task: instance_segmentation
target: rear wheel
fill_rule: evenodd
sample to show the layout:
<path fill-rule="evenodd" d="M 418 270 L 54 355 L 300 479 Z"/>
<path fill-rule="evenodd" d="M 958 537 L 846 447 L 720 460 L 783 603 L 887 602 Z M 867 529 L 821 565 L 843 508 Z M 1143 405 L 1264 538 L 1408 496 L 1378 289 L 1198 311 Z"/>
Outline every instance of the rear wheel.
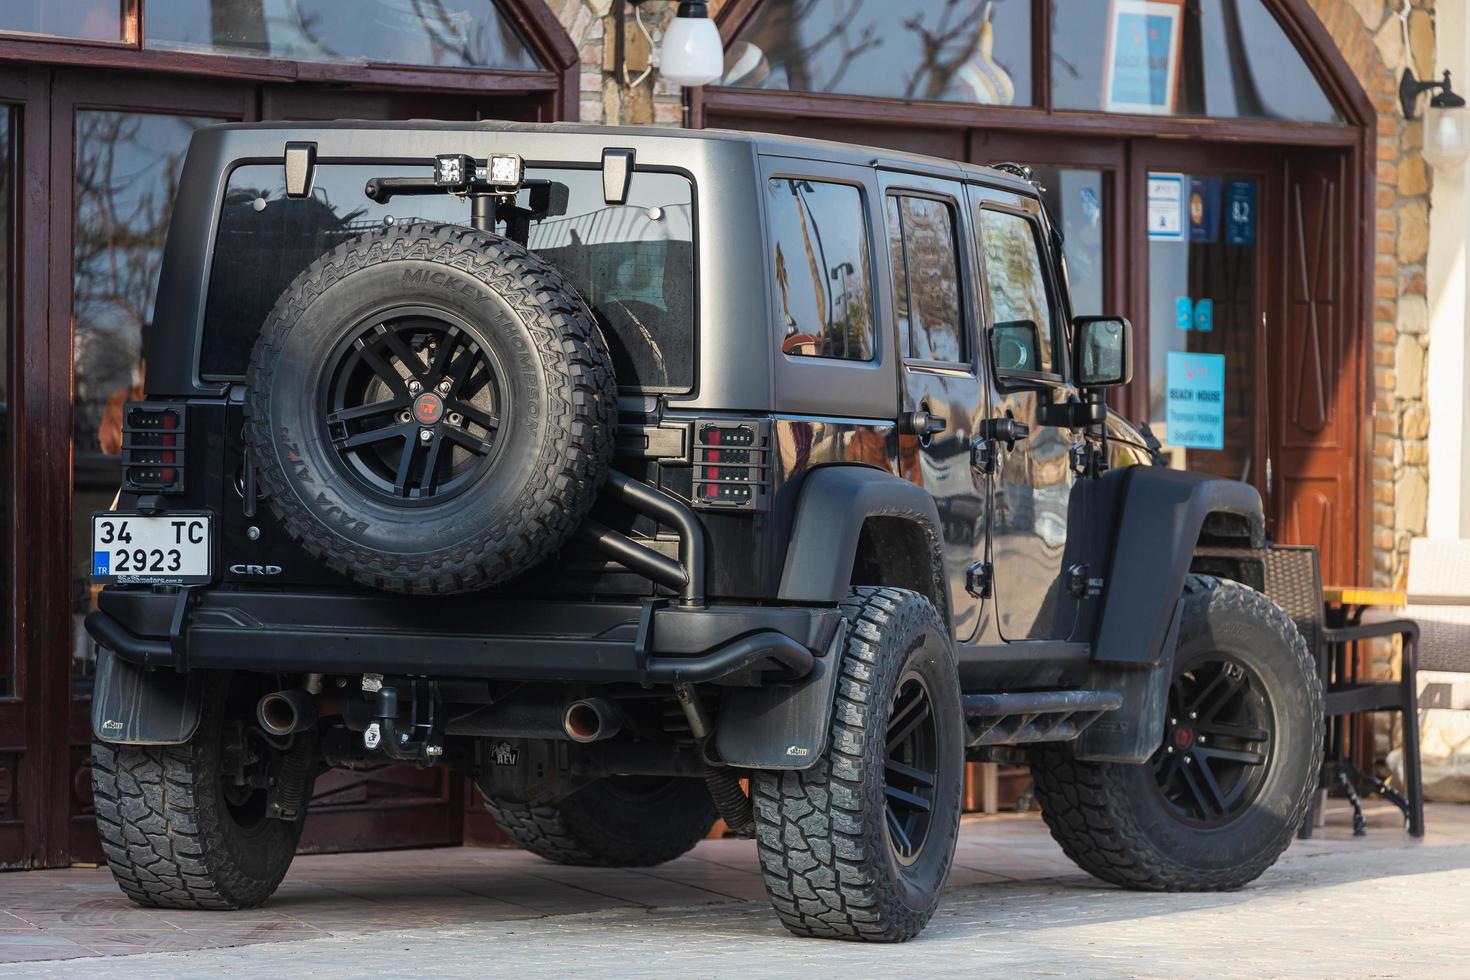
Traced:
<path fill-rule="evenodd" d="M 1037 800 L 1054 837 L 1077 865 L 1103 880 L 1128 888 L 1166 891 L 1231 889 L 1252 881 L 1276 861 L 1302 820 L 1320 769 L 1323 737 L 1322 693 L 1306 645 L 1290 619 L 1267 597 L 1240 584 L 1202 576 L 1189 577 L 1162 743 L 1146 765 L 1095 763 L 1076 759 L 1067 745 L 1040 745 L 1030 751 Z"/>
<path fill-rule="evenodd" d="M 941 900 L 957 841 L 963 773 L 963 728 L 957 670 L 946 627 L 933 605 L 919 593 L 891 588 L 857 588 L 842 605 L 849 626 L 841 661 L 830 745 L 821 759 L 807 771 L 758 772 L 752 781 L 759 853 L 768 894 L 784 925 L 796 935 L 877 942 L 905 941 L 922 931 Z"/>
<path fill-rule="evenodd" d="M 96 822 L 107 862 L 121 890 L 141 906 L 182 909 L 239 909 L 259 905 L 273 894 L 288 870 L 300 837 L 317 765 L 314 740 L 304 733 L 282 742 L 267 738 L 252 722 L 258 684 L 231 682 L 229 675 L 214 674 L 206 679 L 200 723 L 194 737 L 184 745 L 140 746 L 93 742 L 92 776 Z M 277 815 L 283 802 L 294 815 L 289 820 Z"/>
<path fill-rule="evenodd" d="M 556 803 L 536 805 L 498 801 L 486 794 L 486 806 L 502 830 L 522 847 L 551 861 L 569 865 L 619 867 L 651 866 L 672 860 L 688 852 L 709 833 L 718 816 L 704 781 L 695 778 L 629 777 L 601 778 Z"/>

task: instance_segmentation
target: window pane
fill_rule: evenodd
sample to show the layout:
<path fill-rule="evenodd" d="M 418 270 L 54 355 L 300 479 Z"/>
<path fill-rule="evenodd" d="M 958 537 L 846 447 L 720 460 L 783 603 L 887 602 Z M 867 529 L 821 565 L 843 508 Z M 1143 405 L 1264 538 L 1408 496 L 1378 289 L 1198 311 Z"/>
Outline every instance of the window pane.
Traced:
<path fill-rule="evenodd" d="M 1037 369 L 1052 372 L 1052 348 L 1053 332 L 1045 281 L 1036 239 L 1036 226 L 1029 220 L 1019 215 L 982 209 L 979 213 L 989 290 L 990 323 L 996 325 L 1028 321 L 1036 325 L 1040 346 Z"/>
<path fill-rule="evenodd" d="M 1148 235 L 1148 295 L 1149 423 L 1175 466 L 1249 482 L 1256 435 L 1253 380 L 1258 343 L 1259 185 L 1249 176 L 1149 173 L 1150 185 L 1169 184 L 1179 188 L 1181 214 L 1188 216 L 1177 233 Z"/>
<path fill-rule="evenodd" d="M 1167 115 L 1268 118 L 1296 121 L 1337 122 L 1340 118 L 1289 38 L 1261 0 L 1112 0 L 1054 0 L 1052 77 L 1056 107 Z"/>
<path fill-rule="evenodd" d="M 671 174 L 635 172 L 625 206 L 606 205 L 599 170 L 531 169 L 528 177 L 557 181 L 569 189 L 566 213 L 532 223 L 528 246 L 559 267 L 587 301 L 609 342 L 620 387 L 686 391 L 693 385 L 694 250 L 692 236 L 692 190 L 688 178 Z M 205 377 L 242 377 L 254 340 L 276 299 L 308 264 L 347 239 L 384 223 L 390 215 L 395 222 L 470 223 L 470 204 L 452 195 L 401 197 L 385 205 L 367 199 L 362 192 L 369 177 L 429 175 L 429 168 L 382 164 L 317 166 L 312 199 L 296 200 L 286 198 L 281 165 L 245 165 L 231 172 L 219 225 L 207 305 L 201 369 Z"/>
<path fill-rule="evenodd" d="M 20 32 L 97 41 L 125 41 L 125 19 L 126 0 L 6 0 L 0 7 L 0 31 Z"/>
<path fill-rule="evenodd" d="M 920 360 L 962 362 L 968 359 L 960 302 L 958 262 L 952 212 L 944 202 L 904 196 L 901 200 L 901 227 L 902 249 L 905 265 L 902 278 L 908 294 L 901 302 L 899 320 L 901 342 L 908 357 Z M 890 198 L 889 213 L 891 222 L 894 197 Z"/>
<path fill-rule="evenodd" d="M 1030 105 L 1032 101 L 1031 33 L 1031 0 L 768 0 L 727 51 L 725 85 L 799 91 L 951 101 L 996 105 Z"/>
<path fill-rule="evenodd" d="M 775 245 L 774 272 L 779 292 L 782 349 L 786 354 L 865 360 L 873 359 L 873 320 L 869 252 L 861 192 L 856 187 L 793 179 L 772 179 L 767 184 L 767 212 Z"/>
<path fill-rule="evenodd" d="M 1105 258 L 1103 239 L 1106 218 L 1105 210 L 1109 205 L 1105 198 L 1104 176 L 1102 171 L 1040 167 L 1034 167 L 1034 178 L 1042 185 L 1044 198 L 1050 213 L 1062 229 L 1064 238 L 1063 252 L 1067 267 L 1073 313 L 1079 315 L 1097 315 L 1105 313 Z"/>
<path fill-rule="evenodd" d="M 125 402 L 143 397 L 142 339 L 152 318 L 161 255 L 182 160 L 193 131 L 218 119 L 105 111 L 78 111 L 75 118 L 74 257 L 74 440 L 73 457 L 74 609 L 75 613 L 73 681 L 76 694 L 89 693 L 93 659 L 92 643 L 80 626 L 80 618 L 95 605 L 91 579 L 90 512 L 108 509 L 119 485 L 122 413 Z"/>
<path fill-rule="evenodd" d="M 9 246 L 12 239 L 12 218 L 13 168 L 15 157 L 12 147 L 14 109 L 0 105 L 0 595 L 11 595 L 7 557 L 10 522 L 10 484 L 7 464 L 9 435 L 8 409 L 11 325 L 10 263 Z M 11 642 L 6 603 L 0 610 L 0 698 L 16 696 L 15 662 Z"/>
<path fill-rule="evenodd" d="M 340 63 L 421 65 L 438 67 L 534 70 L 541 68 L 516 29 L 491 0 L 147 0 L 144 44 L 148 48 Z"/>
<path fill-rule="evenodd" d="M 897 323 L 900 351 L 903 356 L 912 357 L 909 280 L 899 196 L 887 196 L 885 204 L 885 221 L 889 243 L 890 259 L 894 285 L 895 319 Z"/>

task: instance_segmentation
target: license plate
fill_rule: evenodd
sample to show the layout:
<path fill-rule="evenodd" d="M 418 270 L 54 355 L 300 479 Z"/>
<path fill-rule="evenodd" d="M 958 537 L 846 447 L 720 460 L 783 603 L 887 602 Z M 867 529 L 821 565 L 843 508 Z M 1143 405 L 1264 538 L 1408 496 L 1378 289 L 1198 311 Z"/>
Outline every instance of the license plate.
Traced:
<path fill-rule="evenodd" d="M 118 584 L 156 584 L 173 585 L 207 583 L 211 576 L 211 516 L 203 514 L 171 514 L 160 516 L 145 516 L 108 512 L 93 515 L 93 579 L 98 582 Z"/>

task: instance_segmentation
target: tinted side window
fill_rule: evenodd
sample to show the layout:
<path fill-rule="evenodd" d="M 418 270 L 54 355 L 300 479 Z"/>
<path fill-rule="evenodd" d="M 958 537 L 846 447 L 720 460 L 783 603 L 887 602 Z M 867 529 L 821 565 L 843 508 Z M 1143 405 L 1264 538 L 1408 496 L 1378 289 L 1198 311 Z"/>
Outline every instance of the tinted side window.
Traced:
<path fill-rule="evenodd" d="M 1035 325 L 1039 343 L 1038 371 L 1053 372 L 1053 325 L 1034 223 L 1021 215 L 983 209 L 979 213 L 983 252 L 989 288 L 990 322 L 995 327 L 1029 322 Z"/>
<path fill-rule="evenodd" d="M 778 288 L 778 324 L 783 352 L 792 355 L 868 360 L 874 357 L 873 309 L 868 239 L 861 192 L 856 187 L 810 180 L 779 178 L 767 181 L 767 210 L 774 247 L 774 273 Z"/>
<path fill-rule="evenodd" d="M 952 207 L 940 201 L 924 198 L 890 196 L 886 203 L 887 226 L 894 273 L 896 315 L 903 354 L 910 359 L 955 362 L 968 362 L 969 356 L 960 301 L 958 259 Z"/>

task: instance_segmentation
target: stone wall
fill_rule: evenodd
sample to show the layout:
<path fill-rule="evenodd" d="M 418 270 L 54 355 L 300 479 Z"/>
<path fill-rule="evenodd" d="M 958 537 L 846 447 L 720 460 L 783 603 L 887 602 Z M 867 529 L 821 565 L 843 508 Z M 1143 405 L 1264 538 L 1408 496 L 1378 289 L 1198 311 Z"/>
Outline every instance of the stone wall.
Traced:
<path fill-rule="evenodd" d="M 1422 118 L 1410 122 L 1403 117 L 1397 95 L 1398 80 L 1407 65 L 1421 78 L 1433 77 L 1435 64 L 1433 0 L 1412 0 L 1408 7 L 1406 48 L 1403 0 L 1309 0 L 1372 100 L 1378 113 L 1378 158 L 1373 321 L 1374 433 L 1372 460 L 1372 573 L 1375 585 L 1397 582 L 1407 557 L 1410 538 L 1425 534 L 1427 515 L 1427 438 L 1430 414 L 1425 398 L 1425 365 L 1428 336 L 1428 309 L 1425 266 L 1428 251 L 1430 171 L 1421 156 Z"/>
<path fill-rule="evenodd" d="M 580 119 L 584 122 L 613 125 L 655 125 L 678 126 L 683 124 L 682 88 L 664 80 L 656 70 L 634 88 L 620 85 L 613 71 L 616 31 L 615 4 L 622 0 L 547 0 L 548 5 L 557 16 L 580 51 L 581 75 Z M 661 39 L 664 26 L 672 16 L 676 6 L 674 0 L 649 0 L 641 5 L 643 20 L 653 39 L 654 51 Z M 630 7 L 627 17 L 626 47 L 628 59 L 640 64 L 639 71 L 629 71 L 630 78 L 637 79 L 647 46 Z M 713 16 L 723 5 L 722 0 L 715 0 L 708 5 Z"/>

